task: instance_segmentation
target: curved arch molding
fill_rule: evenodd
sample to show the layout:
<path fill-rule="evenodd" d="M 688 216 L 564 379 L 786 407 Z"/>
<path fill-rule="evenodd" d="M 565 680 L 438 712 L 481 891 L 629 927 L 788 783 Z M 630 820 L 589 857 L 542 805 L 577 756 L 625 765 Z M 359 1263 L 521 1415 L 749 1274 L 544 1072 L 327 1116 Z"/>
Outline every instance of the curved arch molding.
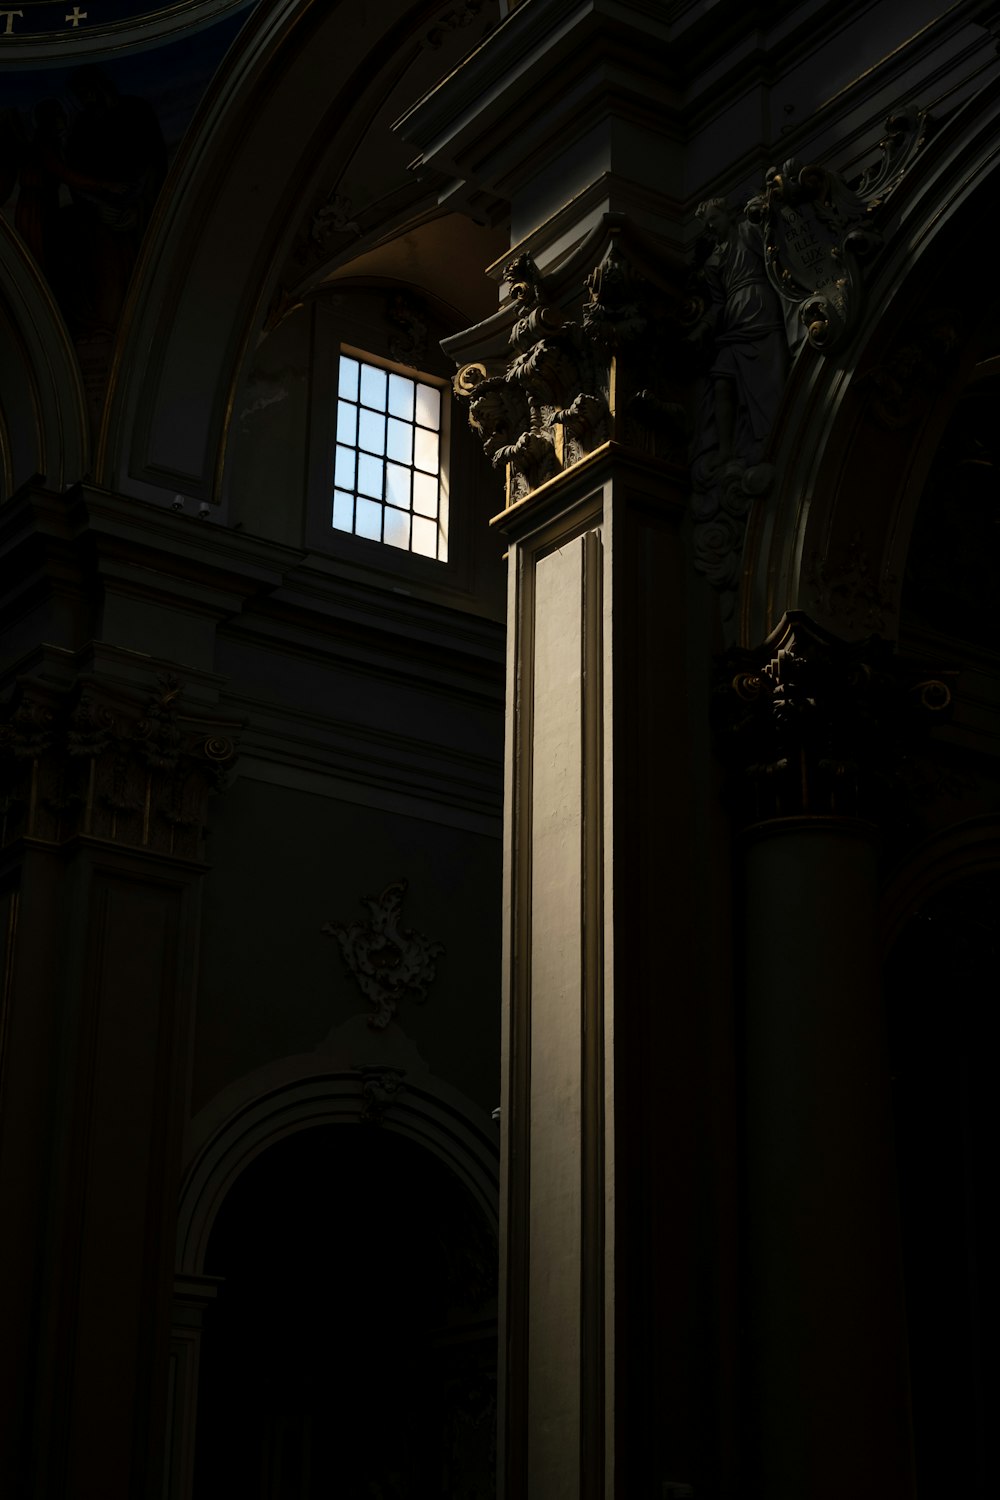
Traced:
<path fill-rule="evenodd" d="M 941 125 L 892 199 L 881 229 L 886 245 L 867 278 L 866 307 L 858 333 L 842 353 L 828 358 L 806 346 L 796 361 L 773 438 L 776 478 L 771 498 L 750 513 L 739 610 L 741 644 L 751 647 L 764 639 L 787 609 L 803 609 L 825 627 L 852 638 L 876 632 L 891 638 L 898 634 L 899 594 L 914 517 L 931 460 L 949 418 L 976 362 L 1000 350 L 1000 303 L 986 261 L 982 227 L 991 221 L 1000 172 L 1000 79 L 985 87 Z"/>
<path fill-rule="evenodd" d="M 45 282 L 15 229 L 0 215 L 0 342 L 5 352 L 0 364 L 0 474 L 4 499 L 30 479 L 41 474 L 50 488 L 63 489 L 87 474 L 90 462 L 89 426 L 79 365 L 64 323 Z"/>
<path fill-rule="evenodd" d="M 378 1081 L 379 1069 L 324 1069 L 313 1054 L 287 1059 L 248 1076 L 209 1104 L 193 1121 L 194 1153 L 181 1190 L 177 1238 L 177 1274 L 201 1276 L 211 1229 L 224 1198 L 243 1170 L 266 1148 L 299 1131 L 322 1123 L 378 1129 L 407 1136 L 434 1154 L 450 1168 L 479 1205 L 495 1237 L 498 1232 L 499 1169 L 498 1131 L 486 1115 L 457 1091 L 425 1072 L 407 1073 L 400 1088 L 380 1110 L 377 1125 L 361 1123 L 371 1117 L 365 1085 Z"/>
<path fill-rule="evenodd" d="M 6 62 L 61 65 L 155 47 L 177 34 L 187 34 L 256 4 L 259 0 L 144 0 L 102 0 L 90 7 L 86 3 L 71 5 L 64 0 L 21 0 L 18 6 L 2 15 L 3 30 L 0 34 L 0 57 Z"/>
<path fill-rule="evenodd" d="M 457 34 L 436 48 L 428 40 L 439 3 L 386 0 L 374 9 L 317 0 L 275 0 L 252 13 L 215 79 L 167 181 L 146 239 L 122 322 L 97 461 L 98 481 L 121 492 L 155 500 L 175 491 L 210 501 L 219 497 L 225 437 L 240 370 L 255 339 L 261 338 L 270 306 L 295 289 L 315 256 L 328 255 L 327 237 L 346 260 L 438 198 L 436 183 L 416 183 L 408 169 L 410 148 L 389 136 L 388 124 L 404 102 L 440 77 L 463 44 Z M 343 189 L 354 202 L 349 222 L 317 225 L 318 209 Z"/>

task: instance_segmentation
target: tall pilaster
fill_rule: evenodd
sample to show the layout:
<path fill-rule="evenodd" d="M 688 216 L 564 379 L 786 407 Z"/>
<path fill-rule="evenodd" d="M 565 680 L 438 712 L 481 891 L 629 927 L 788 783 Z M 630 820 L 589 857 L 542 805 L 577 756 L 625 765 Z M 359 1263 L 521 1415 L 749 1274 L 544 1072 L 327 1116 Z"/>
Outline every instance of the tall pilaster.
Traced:
<path fill-rule="evenodd" d="M 532 496 L 500 520 L 511 546 L 503 1110 L 504 1494 L 537 1496 L 620 1495 L 664 1481 L 709 1480 L 706 1450 L 717 1438 L 717 1351 L 705 1335 L 715 1322 L 711 1237 L 703 1210 L 718 1184 L 698 1181 L 699 1161 L 708 1162 L 704 1098 L 713 1069 L 705 1028 L 704 921 L 696 908 L 698 817 L 689 800 L 694 742 L 685 684 L 684 554 L 678 538 L 679 486 L 663 466 L 610 444 Z"/>
<path fill-rule="evenodd" d="M 511 203 L 512 252 L 495 270 L 508 292 L 495 318 L 445 342 L 460 367 L 455 387 L 506 490 L 506 507 L 493 521 L 509 543 L 502 1139 L 500 1494 L 512 1500 L 734 1493 L 731 1291 L 733 1276 L 727 944 L 725 840 L 712 783 L 708 690 L 712 649 L 711 602 L 691 569 L 684 519 L 687 478 L 684 424 L 675 384 L 682 271 L 671 253 L 678 188 L 669 129 L 674 100 L 666 22 L 655 6 L 599 0 L 540 0 L 519 9 L 400 124 L 429 166 L 453 174 L 456 201 L 501 195 Z"/>
<path fill-rule="evenodd" d="M 94 669 L 93 652 L 77 654 L 46 647 L 41 671 L 19 679 L 0 717 L 0 853 L 8 949 L 5 969 L 0 1151 L 0 1214 L 19 1231 L 1 1240 L 4 1327 L 0 1360 L 5 1446 L 0 1459 L 5 1492 L 31 1497 L 119 1500 L 162 1494 L 162 1452 L 176 1200 L 187 1090 L 206 800 L 234 760 L 233 726 L 184 709 L 184 684 L 171 674 L 145 671 L 135 653 L 122 653 L 118 681 Z M 128 673 L 147 680 L 144 691 L 121 680 Z"/>

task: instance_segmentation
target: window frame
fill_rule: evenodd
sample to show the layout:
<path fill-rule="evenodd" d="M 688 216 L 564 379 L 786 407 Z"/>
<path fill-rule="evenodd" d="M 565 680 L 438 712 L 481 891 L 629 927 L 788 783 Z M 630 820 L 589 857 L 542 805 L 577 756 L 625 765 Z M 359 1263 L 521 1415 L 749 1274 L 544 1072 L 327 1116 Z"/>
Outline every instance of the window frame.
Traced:
<path fill-rule="evenodd" d="M 392 592 L 408 594 L 490 619 L 503 619 L 506 601 L 506 572 L 502 539 L 490 533 L 489 518 L 504 508 L 502 494 L 467 423 L 465 410 L 453 395 L 453 364 L 439 349 L 438 340 L 449 332 L 430 311 L 426 354 L 419 366 L 391 358 L 389 344 L 398 332 L 385 313 L 388 299 L 399 291 L 424 300 L 422 289 L 374 278 L 356 282 L 346 278 L 328 283 L 311 305 L 308 421 L 301 530 L 308 566 L 320 572 Z M 340 352 L 376 362 L 381 368 L 433 384 L 442 390 L 441 476 L 448 489 L 448 559 L 442 562 L 333 528 L 332 523 Z"/>
<path fill-rule="evenodd" d="M 307 488 L 304 538 L 309 551 L 347 567 L 395 577 L 400 583 L 426 586 L 436 591 L 466 593 L 472 586 L 469 528 L 455 506 L 455 411 L 451 379 L 441 370 L 429 370 L 393 359 L 386 350 L 389 334 L 344 311 L 341 298 L 335 295 L 314 304 L 312 393 L 310 403 Z M 443 561 L 332 527 L 336 450 L 337 412 L 340 360 L 342 354 L 374 365 L 383 370 L 433 385 L 441 391 L 439 482 L 448 510 L 448 558 Z"/>
<path fill-rule="evenodd" d="M 447 568 L 451 553 L 450 457 L 451 435 L 451 384 L 441 376 L 431 375 L 342 341 L 337 352 L 336 380 L 331 417 L 334 450 L 333 459 L 335 469 L 337 447 L 351 447 L 358 456 L 367 451 L 361 445 L 359 432 L 353 445 L 341 444 L 338 433 L 339 402 L 341 398 L 339 380 L 342 358 L 346 357 L 390 375 L 395 374 L 415 383 L 420 383 L 438 390 L 440 398 L 437 438 L 437 514 L 434 520 L 439 532 L 443 529 L 446 557 L 432 557 L 413 549 L 412 544 L 404 548 L 381 539 L 367 538 L 332 524 L 332 513 L 335 485 L 331 484 L 329 509 L 331 530 L 339 537 L 355 539 L 379 548 L 385 548 L 400 558 L 409 557 L 421 559 L 437 568 Z M 381 506 L 384 518 L 386 510 L 394 508 L 384 494 L 376 503 Z M 415 417 L 407 422 L 414 432 L 419 427 L 426 431 L 432 430 L 417 422 Z M 355 506 L 358 499 L 371 498 L 358 491 L 357 480 L 354 488 Z M 359 412 L 363 409 L 359 388 L 358 399 L 353 403 Z M 412 474 L 422 471 L 412 461 L 408 466 Z M 386 446 L 382 455 L 382 463 L 390 462 Z M 416 515 L 411 493 L 410 516 Z M 389 416 L 387 397 L 386 416 Z"/>

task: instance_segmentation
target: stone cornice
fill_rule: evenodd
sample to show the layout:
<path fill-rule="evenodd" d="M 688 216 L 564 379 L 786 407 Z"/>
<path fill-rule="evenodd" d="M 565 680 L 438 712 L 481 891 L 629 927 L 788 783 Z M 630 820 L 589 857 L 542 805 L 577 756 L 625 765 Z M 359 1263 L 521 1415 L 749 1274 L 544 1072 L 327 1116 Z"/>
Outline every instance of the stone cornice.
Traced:
<path fill-rule="evenodd" d="M 14 620 L 52 596 L 78 601 L 77 619 L 45 636 L 53 645 L 75 652 L 88 644 L 94 633 L 90 609 L 96 586 L 119 595 L 202 615 L 215 626 L 241 617 L 260 638 L 272 635 L 279 651 L 294 638 L 302 652 L 328 653 L 335 637 L 417 659 L 453 674 L 498 672 L 503 658 L 502 625 L 396 587 L 395 578 L 365 580 L 346 575 L 335 560 L 263 540 L 240 531 L 86 484 L 59 495 L 38 482 L 25 486 L 0 512 L 0 614 Z"/>
<path fill-rule="evenodd" d="M 663 168 L 664 186 L 678 203 L 677 224 L 685 222 L 697 201 L 753 184 L 769 161 L 795 153 L 813 160 L 844 159 L 845 136 L 863 152 L 888 109 L 910 94 L 913 67 L 933 68 L 933 98 L 947 97 L 993 54 L 983 0 L 960 0 L 935 17 L 863 2 L 790 5 L 761 17 L 755 7 L 725 5 L 667 7 L 617 4 L 614 0 L 533 0 L 515 11 L 455 70 L 397 121 L 394 128 L 421 148 L 417 166 L 433 166 L 507 196 L 539 166 L 528 158 L 516 169 L 517 137 L 532 141 L 540 133 L 561 148 L 593 122 L 593 87 L 602 87 L 616 117 L 627 120 L 636 104 L 617 86 L 616 49 L 629 54 L 633 82 L 650 74 L 643 92 L 656 101 L 657 127 L 664 144 L 700 142 L 697 171 Z M 829 93 L 808 93 L 813 74 L 801 66 L 821 48 L 844 49 L 843 81 Z M 856 48 L 850 29 L 868 24 L 877 19 L 883 56 L 853 77 L 849 71 Z M 575 91 L 587 87 L 591 109 L 573 106 Z"/>
<path fill-rule="evenodd" d="M 512 113 L 547 117 L 546 140 L 577 117 L 576 134 L 589 128 L 585 110 L 579 110 L 577 95 L 582 82 L 590 93 L 599 83 L 635 100 L 636 107 L 648 110 L 650 101 L 657 100 L 662 114 L 670 107 L 672 69 L 667 49 L 668 29 L 661 18 L 606 0 L 536 0 L 513 13 L 454 71 L 395 122 L 394 129 L 421 149 L 420 166 L 435 166 L 491 187 L 507 182 L 520 170 L 531 170 L 530 157 L 537 157 L 534 138 L 524 127 L 512 132 Z M 635 71 L 640 55 L 647 66 L 644 76 Z M 552 110 L 564 113 L 563 125 L 556 124 Z M 520 150 L 520 168 L 514 165 Z"/>

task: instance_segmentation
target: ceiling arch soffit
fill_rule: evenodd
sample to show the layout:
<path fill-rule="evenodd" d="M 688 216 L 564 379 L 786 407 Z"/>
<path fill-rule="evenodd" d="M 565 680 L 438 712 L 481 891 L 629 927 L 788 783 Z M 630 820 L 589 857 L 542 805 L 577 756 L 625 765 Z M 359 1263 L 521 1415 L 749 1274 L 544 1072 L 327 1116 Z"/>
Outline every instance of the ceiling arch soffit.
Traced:
<path fill-rule="evenodd" d="M 900 593 L 911 529 L 930 465 L 951 415 L 978 362 L 1000 352 L 1000 301 L 983 260 L 982 225 L 990 223 L 1000 170 L 1000 78 L 943 122 L 893 197 L 879 226 L 885 246 L 866 277 L 865 308 L 857 333 L 841 351 L 828 356 L 805 344 L 794 364 L 772 440 L 776 474 L 771 498 L 750 512 L 739 602 L 740 643 L 750 648 L 767 637 L 787 609 L 802 609 L 827 628 L 846 636 L 898 635 Z"/>
<path fill-rule="evenodd" d="M 450 24 L 441 1 L 416 6 L 397 0 L 373 8 L 306 0 L 280 0 L 254 14 L 208 93 L 157 206 L 122 322 L 98 453 L 98 478 L 109 487 L 151 498 L 167 490 L 212 499 L 220 482 L 222 441 L 241 368 L 252 346 L 336 267 L 373 246 L 395 229 L 437 214 L 437 182 L 416 182 L 408 171 L 408 149 L 381 129 L 408 99 L 434 82 L 475 41 L 475 32 Z M 372 184 L 370 166 L 378 160 L 381 177 Z M 484 7 L 465 6 L 474 21 Z"/>
<path fill-rule="evenodd" d="M 90 463 L 87 413 L 79 365 L 62 318 L 47 285 L 15 230 L 0 216 L 0 339 L 4 346 L 0 390 L 0 483 L 3 499 L 36 475 L 42 475 L 50 488 L 61 489 L 86 475 Z"/>

